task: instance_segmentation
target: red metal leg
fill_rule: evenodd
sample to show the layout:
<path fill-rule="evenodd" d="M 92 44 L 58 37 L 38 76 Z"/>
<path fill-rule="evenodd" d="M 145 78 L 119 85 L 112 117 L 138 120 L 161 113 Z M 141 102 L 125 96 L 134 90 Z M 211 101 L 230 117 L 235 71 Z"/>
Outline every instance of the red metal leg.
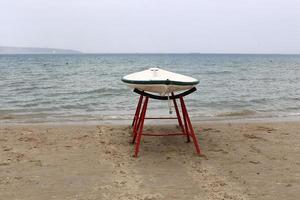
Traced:
<path fill-rule="evenodd" d="M 200 147 L 198 143 L 198 141 L 193 129 L 188 113 L 183 99 L 181 96 L 180 101 L 182 106 L 183 114 L 184 115 L 188 126 L 190 131 L 190 134 L 193 139 L 194 144 L 197 152 L 199 155 L 201 154 Z"/>
<path fill-rule="evenodd" d="M 182 112 L 184 123 L 186 133 L 187 137 L 187 142 L 190 142 L 190 132 L 188 126 L 187 119 L 184 108 L 184 102 L 182 98 L 180 98 L 180 100 Z"/>
<path fill-rule="evenodd" d="M 135 122 L 133 128 L 133 135 L 132 144 L 134 144 L 136 139 L 137 134 L 139 129 L 141 120 L 140 120 L 142 115 L 142 111 L 140 112 L 142 106 L 143 108 L 143 97 L 142 95 L 140 99 L 141 101 L 139 103 L 138 108 L 139 106 L 138 110 L 137 115 L 135 118 Z"/>
<path fill-rule="evenodd" d="M 134 126 L 139 116 L 141 106 L 143 98 L 143 97 L 141 94 L 140 96 L 136 110 L 132 124 L 132 128 Z"/>
<path fill-rule="evenodd" d="M 142 101 L 140 107 L 141 108 L 142 108 L 141 112 L 138 112 L 139 115 L 137 116 L 136 121 L 133 128 L 133 135 L 132 144 L 134 144 L 139 130 L 141 123 L 141 116 L 143 115 L 143 111 L 146 100 L 146 97 L 143 103 L 143 99 L 142 97 Z"/>
<path fill-rule="evenodd" d="M 132 134 L 134 138 L 132 143 L 134 143 L 134 142 L 137 132 L 139 125 L 140 119 L 139 121 L 140 116 L 140 112 L 143 100 L 143 96 L 141 95 L 139 100 L 135 115 L 133 122 L 133 130 Z"/>
<path fill-rule="evenodd" d="M 138 131 L 136 137 L 137 137 L 137 141 L 135 147 L 135 157 L 139 156 L 138 155 L 140 142 L 142 134 L 144 123 L 146 113 L 147 109 L 148 101 L 149 97 L 146 97 L 143 106 L 139 124 Z"/>
<path fill-rule="evenodd" d="M 134 144 L 136 139 L 137 133 L 139 129 L 140 123 L 140 119 L 139 119 L 134 126 L 133 133 L 132 144 Z"/>
<path fill-rule="evenodd" d="M 183 125 L 181 118 L 181 117 L 177 104 L 176 99 L 173 99 L 173 101 L 177 117 L 179 125 L 183 133 L 183 134 L 187 134 L 188 136 L 188 133 L 186 133 L 184 128 Z M 172 95 L 174 98 L 174 94 L 172 91 Z"/>

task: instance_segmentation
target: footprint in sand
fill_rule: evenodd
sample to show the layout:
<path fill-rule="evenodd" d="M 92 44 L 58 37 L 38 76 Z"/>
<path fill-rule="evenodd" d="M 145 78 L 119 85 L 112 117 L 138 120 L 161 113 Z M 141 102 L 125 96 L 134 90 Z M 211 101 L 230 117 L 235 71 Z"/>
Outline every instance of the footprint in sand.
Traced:
<path fill-rule="evenodd" d="M 5 163 L 7 162 L 3 163 L 0 163 L 0 166 L 7 166 L 11 164 L 9 163 Z"/>
<path fill-rule="evenodd" d="M 27 142 L 37 142 L 38 140 L 38 139 L 31 137 L 22 137 L 17 139 L 20 141 Z"/>
<path fill-rule="evenodd" d="M 217 152 L 221 152 L 225 154 L 228 154 L 229 152 L 222 149 L 208 149 L 208 151 Z"/>
<path fill-rule="evenodd" d="M 85 139 L 89 137 L 88 135 L 85 135 L 81 136 L 73 138 L 73 139 L 80 140 Z"/>
<path fill-rule="evenodd" d="M 207 132 L 220 133 L 221 131 L 216 129 L 210 128 L 205 128 L 197 130 L 200 132 Z"/>
<path fill-rule="evenodd" d="M 103 185 L 105 186 L 101 186 L 100 189 L 106 190 L 110 190 L 114 187 L 110 185 Z"/>
<path fill-rule="evenodd" d="M 42 161 L 40 160 L 30 160 L 29 162 L 33 163 L 37 166 L 42 167 L 43 165 L 42 166 Z"/>
<path fill-rule="evenodd" d="M 256 153 L 261 153 L 261 150 L 254 146 L 255 145 L 250 145 L 251 150 L 249 151 Z"/>
<path fill-rule="evenodd" d="M 260 131 L 267 131 L 269 133 L 273 131 L 277 131 L 275 130 L 277 129 L 268 127 L 262 126 L 257 126 L 255 130 Z"/>
<path fill-rule="evenodd" d="M 3 151 L 10 151 L 14 148 L 10 147 L 4 146 L 3 149 Z"/>
<path fill-rule="evenodd" d="M 15 152 L 9 152 L 9 160 L 13 160 L 18 162 L 24 159 L 25 157 L 25 155 L 21 153 Z"/>
<path fill-rule="evenodd" d="M 243 134 L 244 137 L 251 139 L 255 139 L 267 141 L 265 138 L 258 136 L 257 136 L 253 134 Z"/>
<path fill-rule="evenodd" d="M 33 132 L 33 130 L 25 128 L 22 129 L 22 134 L 32 134 Z"/>
<path fill-rule="evenodd" d="M 249 161 L 249 163 L 256 164 L 260 164 L 260 161 Z"/>
<path fill-rule="evenodd" d="M 114 184 L 120 187 L 122 187 L 128 182 L 125 180 L 117 180 L 113 182 L 115 183 Z"/>
<path fill-rule="evenodd" d="M 104 132 L 103 127 L 99 126 L 96 127 L 99 129 L 98 133 L 99 135 L 103 135 Z"/>
<path fill-rule="evenodd" d="M 157 194 L 145 194 L 142 196 L 142 200 L 153 200 L 162 199 L 163 197 L 163 195 L 159 193 L 155 193 Z"/>
<path fill-rule="evenodd" d="M 203 128 L 202 131 L 205 132 L 212 131 L 214 129 L 210 128 Z"/>
<path fill-rule="evenodd" d="M 127 175 L 129 173 L 125 172 L 127 171 L 121 170 L 120 169 L 119 174 L 123 175 Z"/>

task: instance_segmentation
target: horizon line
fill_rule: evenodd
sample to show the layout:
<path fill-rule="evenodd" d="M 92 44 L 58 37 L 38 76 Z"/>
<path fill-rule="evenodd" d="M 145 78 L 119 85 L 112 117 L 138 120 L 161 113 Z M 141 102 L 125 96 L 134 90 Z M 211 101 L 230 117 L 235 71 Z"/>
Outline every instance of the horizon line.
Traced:
<path fill-rule="evenodd" d="M 175 52 L 86 52 L 76 49 L 70 48 L 50 47 L 40 47 L 32 46 L 28 47 L 24 46 L 14 46 L 4 45 L 0 45 L 0 47 L 9 48 L 23 48 L 50 49 L 60 50 L 71 51 L 76 51 L 80 54 L 221 54 L 219 55 L 225 54 L 234 55 L 232 54 L 239 55 L 300 55 L 300 52 L 296 53 L 288 53 L 278 52 L 274 53 L 266 52 L 242 52 L 238 53 L 234 52 L 227 52 L 229 53 L 223 52 Z M 40 54 L 38 53 L 14 53 L 17 54 Z M 13 53 L 1 53 L 0 51 L 0 55 L 11 54 L 15 54 Z M 49 54 L 47 53 L 39 53 L 42 54 Z M 74 54 L 72 53 L 64 53 L 67 54 Z M 65 54 L 63 53 L 56 53 L 59 54 Z M 73 53 L 76 54 L 78 54 L 77 53 Z"/>
<path fill-rule="evenodd" d="M 250 55 L 300 55 L 300 53 L 252 53 L 243 53 L 245 52 L 240 53 L 236 53 L 230 52 L 231 53 L 217 52 L 205 52 L 207 53 L 199 52 L 81 52 L 81 54 L 222 54 L 233 54 Z"/>
<path fill-rule="evenodd" d="M 104 54 L 102 55 L 125 54 L 123 55 L 130 54 L 132 55 L 137 54 L 143 54 L 145 55 L 150 54 L 148 55 L 155 54 L 166 54 L 164 55 L 179 54 L 184 55 L 193 54 L 212 55 L 212 54 L 217 55 L 300 55 L 300 53 L 215 53 L 207 52 L 209 53 L 191 52 L 85 52 L 79 51 L 79 53 L 1 53 L 0 51 L 0 55 L 58 55 L 62 54 L 71 55 L 90 54 Z M 69 49 L 67 50 L 71 50 L 73 49 Z"/>

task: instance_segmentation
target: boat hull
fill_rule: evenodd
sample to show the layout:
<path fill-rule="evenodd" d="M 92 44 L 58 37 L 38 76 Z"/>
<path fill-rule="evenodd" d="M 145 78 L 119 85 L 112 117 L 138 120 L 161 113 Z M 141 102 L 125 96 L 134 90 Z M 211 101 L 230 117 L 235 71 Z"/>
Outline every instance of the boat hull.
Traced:
<path fill-rule="evenodd" d="M 163 95 L 174 92 L 186 90 L 193 88 L 196 85 L 175 85 L 157 84 L 127 84 L 129 83 L 125 84 L 129 87 L 134 89 L 134 88 L 138 89 L 142 91 L 146 91 L 156 93 Z"/>
<path fill-rule="evenodd" d="M 173 92 L 191 89 L 200 82 L 198 80 L 188 76 L 167 71 L 162 69 L 156 68 L 150 68 L 150 69 L 135 73 L 127 75 L 122 78 L 122 81 L 126 84 L 131 88 L 135 88 L 140 90 L 145 91 L 156 93 L 163 95 L 169 94 Z"/>

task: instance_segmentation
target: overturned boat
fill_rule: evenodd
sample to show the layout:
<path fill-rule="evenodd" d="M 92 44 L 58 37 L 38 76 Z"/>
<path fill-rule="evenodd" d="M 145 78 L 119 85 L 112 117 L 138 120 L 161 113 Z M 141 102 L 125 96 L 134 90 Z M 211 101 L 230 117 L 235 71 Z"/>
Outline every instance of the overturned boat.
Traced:
<path fill-rule="evenodd" d="M 146 91 L 156 93 L 163 95 L 169 94 L 173 92 L 191 89 L 200 82 L 197 79 L 187 76 L 158 68 L 150 68 L 150 69 L 139 72 L 134 73 L 127 75 L 122 78 L 122 81 L 127 84 L 130 88 L 134 88 L 138 89 L 142 91 Z"/>

